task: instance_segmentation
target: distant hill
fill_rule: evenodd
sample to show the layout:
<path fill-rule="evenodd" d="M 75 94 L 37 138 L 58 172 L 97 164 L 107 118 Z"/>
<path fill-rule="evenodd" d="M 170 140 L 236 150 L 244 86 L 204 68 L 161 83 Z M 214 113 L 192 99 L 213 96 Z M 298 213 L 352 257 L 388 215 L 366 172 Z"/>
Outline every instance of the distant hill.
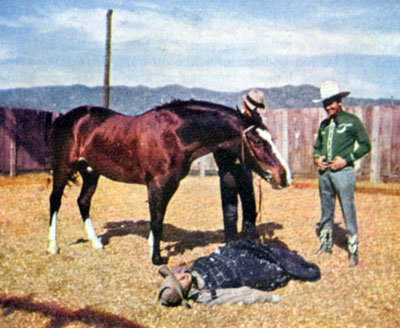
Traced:
<path fill-rule="evenodd" d="M 242 98 L 249 90 L 244 90 L 240 92 L 220 92 L 199 88 L 188 88 L 178 85 L 170 85 L 154 88 L 139 85 L 134 87 L 119 86 L 111 87 L 110 94 L 110 108 L 126 114 L 138 114 L 160 105 L 177 99 L 186 100 L 192 99 L 209 101 L 234 107 L 241 102 Z M 0 90 L 0 107 L 14 107 L 47 110 L 57 112 L 64 112 L 75 107 L 88 104 L 102 106 L 103 102 L 103 87 L 88 87 L 81 85 L 73 85 L 71 86 L 55 86 L 8 89 Z M 311 85 L 289 86 L 263 89 L 267 104 L 269 109 L 284 108 L 291 109 L 295 108 L 318 107 L 318 104 L 313 103 L 312 99 L 319 98 L 319 89 Z M 392 104 L 392 99 L 362 99 L 349 97 L 344 100 L 344 105 L 357 106 L 363 106 L 388 105 Z M 393 100 L 394 104 L 400 105 L 400 100 Z"/>

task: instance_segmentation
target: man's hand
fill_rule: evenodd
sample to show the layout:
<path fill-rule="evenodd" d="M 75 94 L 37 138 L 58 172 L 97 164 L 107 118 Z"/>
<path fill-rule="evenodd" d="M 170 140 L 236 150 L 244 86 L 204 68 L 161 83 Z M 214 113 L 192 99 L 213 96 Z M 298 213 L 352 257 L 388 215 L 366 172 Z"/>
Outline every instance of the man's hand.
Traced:
<path fill-rule="evenodd" d="M 314 162 L 317 167 L 322 171 L 325 171 L 329 166 L 328 167 L 328 162 L 326 161 L 326 157 L 324 156 L 320 156 L 322 157 L 316 158 Z"/>
<path fill-rule="evenodd" d="M 328 165 L 331 170 L 336 171 L 346 166 L 347 164 L 346 160 L 339 156 L 336 156 L 333 160 L 329 161 L 329 165 Z"/>

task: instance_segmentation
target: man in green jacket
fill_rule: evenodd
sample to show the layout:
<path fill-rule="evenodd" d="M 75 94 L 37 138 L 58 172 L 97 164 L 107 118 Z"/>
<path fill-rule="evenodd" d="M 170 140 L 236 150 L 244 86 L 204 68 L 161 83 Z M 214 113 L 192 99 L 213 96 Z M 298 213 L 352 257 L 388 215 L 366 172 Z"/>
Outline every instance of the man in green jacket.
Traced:
<path fill-rule="evenodd" d="M 354 197 L 356 180 L 354 166 L 354 162 L 368 153 L 371 147 L 368 135 L 360 119 L 351 113 L 345 112 L 342 103 L 342 99 L 348 96 L 350 92 L 340 92 L 337 83 L 333 81 L 326 81 L 320 86 L 321 99 L 315 101 L 321 101 L 328 115 L 328 117 L 320 123 L 317 139 L 314 146 L 314 162 L 319 170 L 319 188 L 321 203 L 321 219 L 317 226 L 320 240 L 320 248 L 318 252 L 331 252 L 333 244 L 333 225 L 336 195 L 339 200 L 346 226 L 349 258 L 351 267 L 358 265 L 358 234 L 356 212 Z"/>

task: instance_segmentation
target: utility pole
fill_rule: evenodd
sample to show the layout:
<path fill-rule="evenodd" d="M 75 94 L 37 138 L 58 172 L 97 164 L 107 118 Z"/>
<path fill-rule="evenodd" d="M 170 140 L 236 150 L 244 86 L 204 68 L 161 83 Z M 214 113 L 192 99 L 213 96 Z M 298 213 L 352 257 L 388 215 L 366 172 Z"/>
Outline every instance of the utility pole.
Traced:
<path fill-rule="evenodd" d="M 103 101 L 104 107 L 108 108 L 109 106 L 110 83 L 110 77 L 111 55 L 111 42 L 112 22 L 112 18 L 113 10 L 109 9 L 107 13 L 107 20 L 106 41 L 106 51 L 105 62 L 104 83 L 104 90 Z"/>

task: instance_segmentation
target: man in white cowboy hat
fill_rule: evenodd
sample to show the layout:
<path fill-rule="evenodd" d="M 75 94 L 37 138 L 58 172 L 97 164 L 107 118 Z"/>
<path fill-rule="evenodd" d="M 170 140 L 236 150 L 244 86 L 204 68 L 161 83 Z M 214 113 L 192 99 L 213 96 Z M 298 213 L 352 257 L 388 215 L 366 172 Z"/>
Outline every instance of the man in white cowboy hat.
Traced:
<path fill-rule="evenodd" d="M 225 150 L 220 150 L 216 153 L 214 153 L 214 157 L 219 169 L 218 173 L 220 178 L 220 188 L 223 214 L 225 237 L 225 242 L 229 242 L 237 239 L 238 201 L 239 195 L 242 206 L 242 237 L 250 240 L 256 238 L 256 231 L 255 224 L 257 215 L 252 172 L 241 164 L 235 155 Z M 263 124 L 262 111 L 266 109 L 263 91 L 256 89 L 251 89 L 247 95 L 243 96 L 243 103 L 237 109 L 244 115 L 251 117 L 256 124 Z"/>
<path fill-rule="evenodd" d="M 322 103 L 328 115 L 320 124 L 313 154 L 315 164 L 319 170 L 319 186 L 321 205 L 321 218 L 317 226 L 320 242 L 320 247 L 318 253 L 331 251 L 333 244 L 333 227 L 336 196 L 339 200 L 347 230 L 348 251 L 350 264 L 351 267 L 358 265 L 358 234 L 356 212 L 354 198 L 356 178 L 354 167 L 354 162 L 368 153 L 371 148 L 370 140 L 361 120 L 356 116 L 345 111 L 342 105 L 342 99 L 351 93 L 347 91 L 340 91 L 338 84 L 334 81 L 327 81 L 321 84 L 320 93 L 321 98 L 313 101 Z"/>

